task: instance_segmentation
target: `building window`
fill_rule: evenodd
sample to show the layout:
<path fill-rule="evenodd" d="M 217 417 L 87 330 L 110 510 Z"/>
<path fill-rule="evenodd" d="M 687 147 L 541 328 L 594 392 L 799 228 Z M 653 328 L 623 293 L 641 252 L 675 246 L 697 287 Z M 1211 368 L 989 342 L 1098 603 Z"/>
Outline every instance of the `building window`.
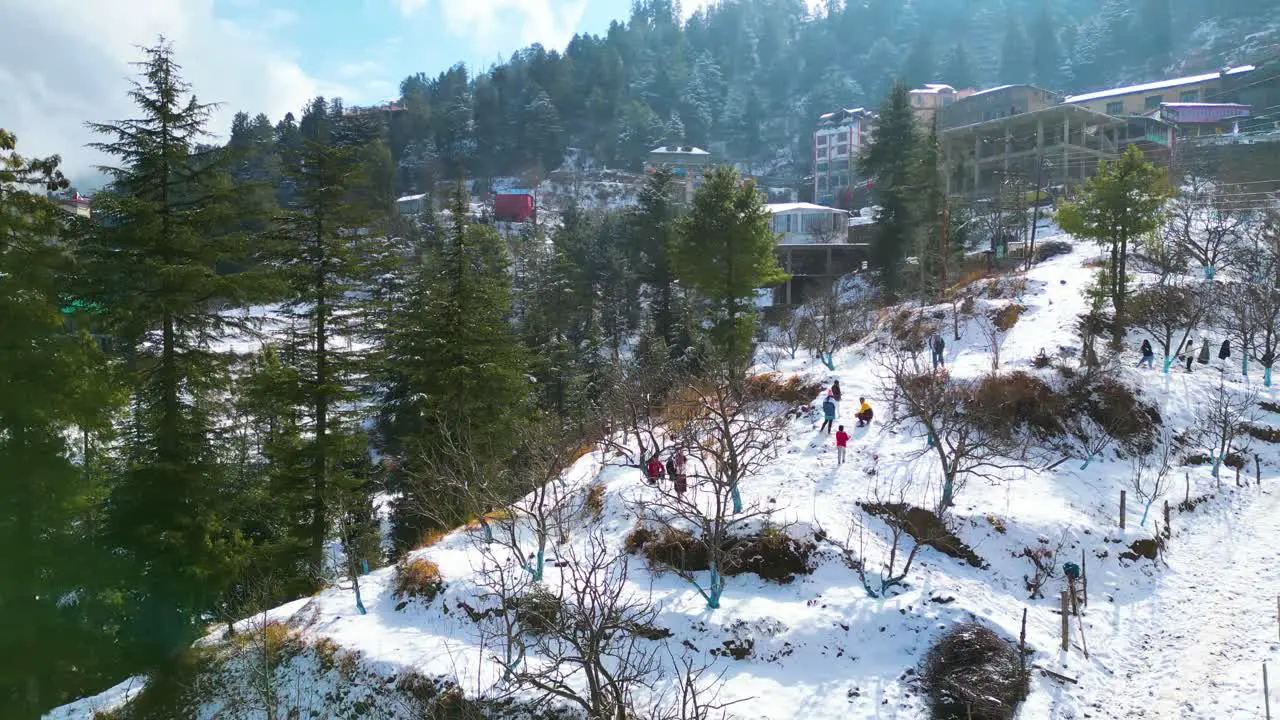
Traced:
<path fill-rule="evenodd" d="M 819 146 L 826 146 L 828 143 L 828 135 L 821 135 L 817 137 L 816 144 Z"/>
<path fill-rule="evenodd" d="M 1124 110 L 1124 105 L 1123 101 L 1115 101 L 1106 103 L 1106 114 L 1116 116 L 1123 114 Z"/>
<path fill-rule="evenodd" d="M 1163 102 L 1163 95 L 1153 95 L 1151 96 L 1147 96 L 1144 101 L 1144 105 L 1145 109 L 1150 110 L 1158 109 Z"/>
<path fill-rule="evenodd" d="M 1179 98 L 1179 102 L 1186 102 L 1190 103 L 1199 101 L 1199 94 L 1198 90 L 1181 91 Z"/>

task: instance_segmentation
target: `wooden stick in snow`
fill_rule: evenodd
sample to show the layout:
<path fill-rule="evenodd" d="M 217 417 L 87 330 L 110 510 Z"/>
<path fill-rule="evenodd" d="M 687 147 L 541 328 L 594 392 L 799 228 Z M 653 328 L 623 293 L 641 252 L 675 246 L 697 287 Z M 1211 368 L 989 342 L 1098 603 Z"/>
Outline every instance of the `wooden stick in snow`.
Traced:
<path fill-rule="evenodd" d="M 1061 630 L 1061 649 L 1065 651 L 1069 650 L 1069 629 L 1070 607 L 1068 595 L 1068 591 L 1062 591 L 1060 596 L 1062 621 Z"/>

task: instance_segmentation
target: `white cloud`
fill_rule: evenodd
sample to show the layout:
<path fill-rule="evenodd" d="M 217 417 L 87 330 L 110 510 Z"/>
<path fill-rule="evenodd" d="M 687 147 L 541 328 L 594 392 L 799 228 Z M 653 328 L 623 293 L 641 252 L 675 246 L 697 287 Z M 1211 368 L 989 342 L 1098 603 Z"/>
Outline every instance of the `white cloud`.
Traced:
<path fill-rule="evenodd" d="M 587 0 L 441 0 L 440 11 L 450 33 L 467 39 L 477 45 L 478 54 L 483 54 L 516 44 L 542 43 L 546 48 L 563 49 L 579 26 L 587 6 Z M 392 0 L 393 5 L 406 17 L 414 15 L 427 5 L 427 0 Z"/>
<path fill-rule="evenodd" d="M 96 138 L 83 126 L 85 121 L 107 121 L 130 117 L 133 109 L 125 91 L 137 70 L 129 64 L 141 58 L 139 47 L 153 44 L 161 33 L 172 42 L 187 79 L 202 102 L 221 102 L 209 128 L 219 135 L 225 134 L 235 111 L 266 112 L 274 121 L 290 110 L 296 112 L 314 95 L 342 96 L 349 101 L 365 101 L 364 92 L 310 76 L 266 32 L 292 22 L 290 15 L 263 7 L 262 22 L 238 23 L 216 16 L 213 0 L 101 0 L 86 3 L 69 0 L 0 0 L 0 103 L 3 107 L 0 125 L 18 134 L 20 151 L 27 155 L 62 154 L 66 171 L 74 178 L 83 178 L 104 158 L 83 146 Z"/>

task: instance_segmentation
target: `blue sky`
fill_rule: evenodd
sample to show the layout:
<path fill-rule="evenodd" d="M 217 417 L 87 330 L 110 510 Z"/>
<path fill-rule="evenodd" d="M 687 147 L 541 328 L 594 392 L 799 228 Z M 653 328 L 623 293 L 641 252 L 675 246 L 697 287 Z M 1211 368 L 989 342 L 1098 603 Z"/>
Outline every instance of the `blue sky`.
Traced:
<path fill-rule="evenodd" d="M 575 32 L 604 33 L 611 20 L 629 16 L 630 0 L 226 0 L 0 0 L 0 97 L 5 99 L 2 126 L 18 135 L 20 153 L 38 157 L 60 154 L 65 172 L 88 187 L 101 181 L 96 166 L 108 159 L 85 145 L 99 139 L 84 124 L 131 117 L 134 110 L 127 95 L 140 47 L 153 45 L 161 34 L 170 41 L 199 100 L 220 103 L 209 125 L 215 139 L 225 136 L 235 112 L 266 113 L 273 121 L 302 108 L 313 96 L 341 97 L 349 104 L 368 104 L 396 98 L 401 79 L 417 71 L 434 76 L 460 60 L 479 70 L 534 42 L 562 49 Z M 709 0 L 685 0 L 686 15 Z"/>
<path fill-rule="evenodd" d="M 481 69 L 536 41 L 561 50 L 575 32 L 603 33 L 613 19 L 625 19 L 630 9 L 630 0 L 312 0 L 216 0 L 215 13 L 241 25 L 265 26 L 282 47 L 291 48 L 297 63 L 307 74 L 349 87 L 348 102 L 369 102 L 395 96 L 400 79 L 419 70 L 433 76 L 460 61 Z"/>

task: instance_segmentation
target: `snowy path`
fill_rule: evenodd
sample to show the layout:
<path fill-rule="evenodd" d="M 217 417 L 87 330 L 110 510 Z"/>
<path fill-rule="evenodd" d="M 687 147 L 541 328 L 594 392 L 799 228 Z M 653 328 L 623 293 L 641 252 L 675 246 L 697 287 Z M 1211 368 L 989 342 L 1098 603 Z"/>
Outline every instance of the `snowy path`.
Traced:
<path fill-rule="evenodd" d="M 1280 662 L 1280 644 L 1277 640 L 1277 595 L 1280 591 L 1280 549 L 1272 542 L 1258 540 L 1280 538 L 1280 489 L 1271 489 L 1246 488 L 1229 497 L 1199 507 L 1194 514 L 1182 516 L 1183 533 L 1176 533 L 1165 554 L 1169 567 L 1156 570 L 1161 577 L 1152 596 L 1123 608 L 1091 593 L 1090 613 L 1114 613 L 1115 637 L 1090 638 L 1100 665 L 1115 672 L 1110 685 L 1091 692 L 1094 708 L 1107 718 L 1263 718 L 1261 664 L 1268 661 L 1274 699 L 1280 710 Z"/>

